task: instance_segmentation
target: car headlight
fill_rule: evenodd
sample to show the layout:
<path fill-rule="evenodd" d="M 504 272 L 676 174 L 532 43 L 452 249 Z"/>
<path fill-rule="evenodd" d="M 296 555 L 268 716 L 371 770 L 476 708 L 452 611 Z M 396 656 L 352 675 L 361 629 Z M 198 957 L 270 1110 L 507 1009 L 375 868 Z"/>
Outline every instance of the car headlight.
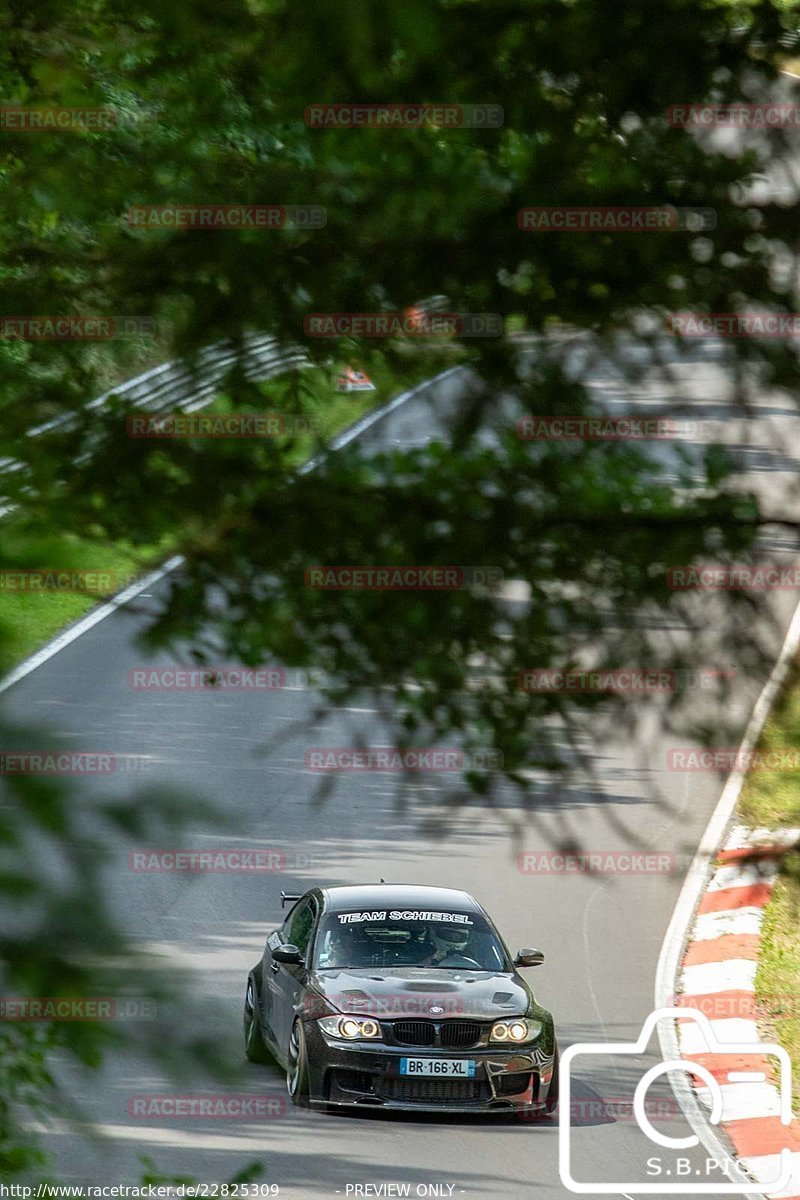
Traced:
<path fill-rule="evenodd" d="M 319 1019 L 318 1026 L 328 1035 L 346 1040 L 377 1039 L 381 1038 L 381 1029 L 379 1023 L 371 1018 L 364 1018 L 349 1016 L 332 1016 Z"/>
<path fill-rule="evenodd" d="M 543 1028 L 542 1022 L 523 1018 L 512 1018 L 512 1019 L 496 1022 L 492 1028 L 489 1038 L 490 1042 L 509 1044 L 520 1044 L 532 1041 L 538 1038 Z"/>

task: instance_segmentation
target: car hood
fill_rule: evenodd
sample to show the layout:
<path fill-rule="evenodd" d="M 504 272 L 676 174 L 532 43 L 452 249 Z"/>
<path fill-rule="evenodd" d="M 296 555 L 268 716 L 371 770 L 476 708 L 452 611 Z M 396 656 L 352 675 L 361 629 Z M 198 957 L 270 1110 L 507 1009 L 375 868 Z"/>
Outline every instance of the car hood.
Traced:
<path fill-rule="evenodd" d="M 376 968 L 313 971 L 308 980 L 310 986 L 338 1011 L 400 1019 L 426 1018 L 441 1019 L 463 1017 L 488 1019 L 525 1014 L 532 1002 L 532 994 L 517 974 L 441 969 L 403 967 L 386 969 Z"/>

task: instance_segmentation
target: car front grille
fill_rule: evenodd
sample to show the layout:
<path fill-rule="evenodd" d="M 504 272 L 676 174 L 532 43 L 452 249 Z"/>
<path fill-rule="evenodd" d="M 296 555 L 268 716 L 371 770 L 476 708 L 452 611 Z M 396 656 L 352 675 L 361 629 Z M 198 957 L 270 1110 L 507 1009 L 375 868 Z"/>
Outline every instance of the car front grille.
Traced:
<path fill-rule="evenodd" d="M 460 1103 L 479 1103 L 490 1099 L 489 1085 L 484 1081 L 441 1078 L 388 1078 L 381 1081 L 379 1086 L 381 1099 L 409 1102 Z"/>
<path fill-rule="evenodd" d="M 441 1046 L 451 1048 L 459 1047 L 464 1048 L 473 1046 L 480 1040 L 481 1032 L 481 1027 L 478 1023 L 463 1021 L 450 1021 L 442 1024 L 440 1028 Z"/>
<path fill-rule="evenodd" d="M 393 1028 L 394 1039 L 397 1044 L 411 1046 L 440 1046 L 444 1048 L 470 1048 L 481 1041 L 482 1027 L 476 1022 L 453 1020 L 440 1023 L 424 1020 L 395 1021 Z"/>
<path fill-rule="evenodd" d="M 394 1035 L 397 1042 L 404 1045 L 425 1046 L 434 1046 L 436 1038 L 436 1028 L 434 1022 L 424 1021 L 399 1021 L 394 1024 Z"/>

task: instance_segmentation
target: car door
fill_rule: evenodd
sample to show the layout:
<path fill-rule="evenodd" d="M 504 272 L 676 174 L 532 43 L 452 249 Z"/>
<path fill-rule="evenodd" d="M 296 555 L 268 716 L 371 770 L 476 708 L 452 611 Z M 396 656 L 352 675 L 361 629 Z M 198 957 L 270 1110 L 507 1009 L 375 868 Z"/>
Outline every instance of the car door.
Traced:
<path fill-rule="evenodd" d="M 271 1033 L 280 1050 L 281 1056 L 285 1056 L 296 1006 L 300 1002 L 307 976 L 307 964 L 287 964 L 276 962 L 270 954 L 265 974 L 268 991 L 270 1011 L 267 1016 Z M 306 959 L 318 921 L 318 904 L 315 896 L 307 896 L 300 900 L 290 912 L 278 935 L 279 941 L 268 940 L 268 949 L 278 944 L 294 944 Z"/>

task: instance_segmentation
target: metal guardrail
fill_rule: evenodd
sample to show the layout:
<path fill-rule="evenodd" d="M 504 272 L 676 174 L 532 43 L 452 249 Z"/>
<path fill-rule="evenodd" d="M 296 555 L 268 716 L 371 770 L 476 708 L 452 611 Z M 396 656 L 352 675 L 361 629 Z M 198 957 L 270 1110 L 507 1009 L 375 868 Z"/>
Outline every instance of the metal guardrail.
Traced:
<path fill-rule="evenodd" d="M 174 360 L 157 366 L 108 390 L 85 406 L 87 412 L 103 408 L 113 396 L 143 409 L 155 413 L 173 410 L 192 412 L 210 403 L 230 370 L 239 364 L 249 382 L 262 382 L 288 372 L 312 366 L 308 357 L 300 346 L 282 346 L 275 337 L 252 334 L 244 337 L 242 351 L 230 342 L 216 344 L 203 350 L 191 364 L 183 360 Z M 57 429 L 68 429 L 77 419 L 70 412 L 27 430 L 27 437 L 38 437 Z M 418 302 L 414 307 L 427 315 L 446 311 L 447 298 L 440 294 Z M 24 464 L 9 458 L 0 459 L 0 476 L 24 469 Z M 0 501 L 0 517 L 12 511 L 14 506 Z"/>

